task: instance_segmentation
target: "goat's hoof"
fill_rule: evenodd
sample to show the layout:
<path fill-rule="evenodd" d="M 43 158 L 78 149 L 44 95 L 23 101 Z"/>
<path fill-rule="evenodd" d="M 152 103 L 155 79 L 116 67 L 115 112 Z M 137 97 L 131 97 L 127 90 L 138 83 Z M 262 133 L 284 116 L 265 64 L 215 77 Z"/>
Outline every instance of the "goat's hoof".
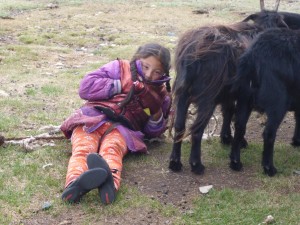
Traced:
<path fill-rule="evenodd" d="M 243 164 L 241 162 L 231 161 L 230 164 L 230 168 L 235 171 L 241 171 L 243 167 Z"/>
<path fill-rule="evenodd" d="M 243 138 L 240 144 L 240 148 L 247 148 L 248 144 L 247 140 L 244 138 Z"/>
<path fill-rule="evenodd" d="M 169 165 L 169 169 L 170 169 L 175 172 L 178 172 L 182 170 L 182 163 L 179 161 L 170 160 Z"/>
<path fill-rule="evenodd" d="M 272 177 L 277 173 L 277 169 L 273 166 L 269 167 L 264 166 L 263 169 L 264 169 L 264 173 L 271 177 Z"/>
<path fill-rule="evenodd" d="M 227 136 L 225 137 L 221 137 L 221 144 L 226 145 L 231 145 L 233 139 L 232 136 Z"/>
<path fill-rule="evenodd" d="M 196 174 L 198 175 L 202 175 L 204 173 L 205 167 L 200 163 L 193 163 L 195 164 L 191 164 L 191 171 Z"/>

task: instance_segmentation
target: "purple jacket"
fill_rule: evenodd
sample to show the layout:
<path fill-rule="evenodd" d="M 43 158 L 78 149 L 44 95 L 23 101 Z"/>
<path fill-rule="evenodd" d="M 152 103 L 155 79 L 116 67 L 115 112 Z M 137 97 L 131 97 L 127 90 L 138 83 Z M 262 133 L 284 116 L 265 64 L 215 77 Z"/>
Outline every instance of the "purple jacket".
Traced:
<path fill-rule="evenodd" d="M 88 101 L 93 101 L 109 99 L 114 95 L 123 92 L 122 87 L 122 73 L 124 69 L 118 59 L 104 65 L 97 70 L 86 75 L 81 81 L 79 91 L 79 97 Z M 143 141 L 144 136 L 151 138 L 160 136 L 166 129 L 167 118 L 171 104 L 171 99 L 169 95 L 165 95 L 162 105 L 163 116 L 157 121 L 151 120 L 151 115 L 149 120 L 142 131 L 134 131 L 122 125 L 116 127 L 125 138 L 129 150 L 136 152 L 146 152 L 147 148 Z M 66 119 L 61 126 L 61 129 L 67 138 L 70 138 L 74 128 L 79 125 L 84 125 L 84 129 L 88 132 L 92 132 L 96 130 L 108 120 L 104 114 L 94 108 L 87 106 L 83 106 Z M 139 61 L 137 61 L 138 74 L 141 74 L 141 66 Z M 123 60 L 121 63 L 128 67 L 130 62 Z"/>

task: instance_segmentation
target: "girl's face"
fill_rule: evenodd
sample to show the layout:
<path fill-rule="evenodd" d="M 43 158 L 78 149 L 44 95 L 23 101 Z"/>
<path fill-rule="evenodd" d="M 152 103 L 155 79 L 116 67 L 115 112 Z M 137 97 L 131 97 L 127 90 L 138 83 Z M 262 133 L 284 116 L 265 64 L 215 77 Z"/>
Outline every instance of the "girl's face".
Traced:
<path fill-rule="evenodd" d="M 140 59 L 142 66 L 142 70 L 145 76 L 146 80 L 152 81 L 161 79 L 161 78 L 164 74 L 164 72 L 163 67 L 161 63 L 157 58 L 153 56 L 149 56 L 149 57 Z"/>

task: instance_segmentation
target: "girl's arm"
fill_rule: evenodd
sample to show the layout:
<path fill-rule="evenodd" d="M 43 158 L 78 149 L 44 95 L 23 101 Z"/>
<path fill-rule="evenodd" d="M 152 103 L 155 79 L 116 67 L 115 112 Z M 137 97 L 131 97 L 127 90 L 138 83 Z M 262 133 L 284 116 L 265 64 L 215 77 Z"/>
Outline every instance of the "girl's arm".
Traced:
<path fill-rule="evenodd" d="M 80 84 L 79 91 L 79 96 L 83 99 L 93 101 L 108 99 L 112 97 L 112 96 L 121 92 L 120 71 L 120 65 L 118 59 L 108 63 L 101 67 L 97 70 L 86 75 L 82 80 Z"/>

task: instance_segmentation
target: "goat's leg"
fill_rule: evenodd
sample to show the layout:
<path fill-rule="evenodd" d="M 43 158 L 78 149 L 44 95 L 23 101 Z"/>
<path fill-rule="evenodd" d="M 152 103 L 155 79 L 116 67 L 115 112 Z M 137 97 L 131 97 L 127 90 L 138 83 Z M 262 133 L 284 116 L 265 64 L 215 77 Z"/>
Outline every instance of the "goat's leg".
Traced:
<path fill-rule="evenodd" d="M 240 160 L 240 150 L 243 144 L 243 140 L 246 132 L 246 126 L 251 113 L 251 107 L 248 100 L 243 99 L 237 101 L 236 111 L 235 120 L 235 126 L 234 137 L 232 143 L 231 151 L 230 156 L 230 168 L 236 171 L 240 171 L 241 170 L 243 166 Z"/>
<path fill-rule="evenodd" d="M 274 144 L 276 136 L 277 130 L 283 119 L 286 112 L 283 108 L 277 108 L 277 110 L 272 109 L 272 113 L 270 112 L 266 112 L 268 119 L 263 134 L 264 144 L 262 158 L 262 165 L 265 173 L 269 176 L 273 176 L 277 173 L 277 169 L 275 168 L 273 160 L 274 152 Z"/>
<path fill-rule="evenodd" d="M 209 110 L 207 106 L 206 108 L 207 112 L 203 111 L 202 104 L 200 108 L 198 103 L 198 110 L 197 117 L 195 121 L 193 126 L 191 138 L 192 138 L 192 143 L 190 156 L 189 161 L 191 167 L 191 171 L 196 174 L 203 174 L 205 169 L 204 165 L 202 164 L 201 155 L 201 146 L 203 134 L 206 127 L 213 113 L 214 109 L 214 107 L 210 108 Z M 209 103 L 206 105 L 213 105 L 212 103 L 210 104 Z"/>
<path fill-rule="evenodd" d="M 226 103 L 222 103 L 222 110 L 223 122 L 220 134 L 221 142 L 222 144 L 229 145 L 232 143 L 233 138 L 231 132 L 231 123 L 235 110 L 235 106 L 233 102 L 232 103 L 228 103 L 228 102 Z M 241 148 L 245 148 L 249 145 L 248 144 L 247 140 L 243 137 L 243 138 L 240 145 L 241 145 Z"/>
<path fill-rule="evenodd" d="M 292 139 L 292 143 L 291 144 L 295 147 L 299 147 L 300 145 L 300 111 L 295 111 L 295 115 L 294 113 L 295 119 L 295 126 L 294 135 Z"/>
<path fill-rule="evenodd" d="M 189 162 L 191 167 L 191 171 L 196 174 L 203 174 L 205 169 L 204 165 L 202 164 L 201 157 L 201 142 L 205 127 L 201 127 L 199 130 L 191 135 L 192 139 L 192 143 L 190 157 Z"/>
<path fill-rule="evenodd" d="M 231 132 L 231 127 L 230 127 L 232 119 L 234 112 L 234 104 L 232 103 L 223 103 L 221 104 L 222 110 L 223 122 L 220 134 L 221 143 L 226 145 L 230 145 L 232 141 L 233 138 Z"/>
<path fill-rule="evenodd" d="M 182 138 L 184 134 L 185 130 L 185 126 L 189 104 L 188 98 L 187 94 L 182 94 L 179 98 L 176 108 L 175 117 L 175 121 L 174 125 L 175 133 L 173 143 L 172 152 L 170 156 L 169 168 L 173 171 L 177 172 L 181 170 L 182 169 L 181 156 L 181 152 Z"/>

